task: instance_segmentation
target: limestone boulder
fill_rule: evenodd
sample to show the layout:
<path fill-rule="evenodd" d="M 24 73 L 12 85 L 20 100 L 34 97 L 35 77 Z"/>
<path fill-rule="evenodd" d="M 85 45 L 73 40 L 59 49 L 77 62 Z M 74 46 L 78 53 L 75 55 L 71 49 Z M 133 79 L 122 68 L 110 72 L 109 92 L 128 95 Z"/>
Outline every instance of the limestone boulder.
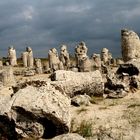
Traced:
<path fill-rule="evenodd" d="M 78 72 L 68 71 L 61 70 L 54 72 L 51 76 L 52 82 L 50 83 L 66 93 L 68 96 L 73 97 L 73 96 L 86 93 L 88 95 L 93 96 L 91 95 L 96 95 L 100 96 L 103 95 L 104 90 L 104 86 L 102 76 L 99 70 L 97 70 L 93 72 Z"/>
<path fill-rule="evenodd" d="M 33 69 L 27 69 L 23 72 L 25 77 L 26 75 L 27 77 L 30 76 L 34 76 L 36 73 L 37 72 Z"/>
<path fill-rule="evenodd" d="M 13 72 L 13 68 L 10 66 L 5 67 L 3 70 L 0 71 L 0 82 L 5 86 L 14 86 L 16 83 L 15 78 Z"/>
<path fill-rule="evenodd" d="M 68 133 L 70 128 L 70 114 L 69 110 L 70 104 L 70 99 L 64 94 L 58 90 L 53 86 L 50 84 L 46 84 L 46 85 L 38 87 L 32 86 L 32 85 L 24 87 L 25 88 L 20 89 L 16 92 L 4 99 L 0 98 L 2 101 L 3 109 L 0 113 L 0 116 L 6 118 L 8 121 L 10 126 L 12 120 L 12 129 L 10 130 L 14 133 L 11 135 L 15 135 L 15 140 L 17 137 L 32 138 L 51 138 L 61 134 Z M 2 127 L 2 131 L 0 135 L 4 135 L 3 134 L 2 132 L 7 130 L 8 126 Z M 2 121 L 0 126 L 4 126 L 5 122 L 6 121 Z M 10 135 L 8 135 L 9 138 L 13 137 Z M 4 108 L 4 104 L 5 106 L 7 109 Z M 10 132 L 5 132 L 8 133 Z"/>
<path fill-rule="evenodd" d="M 71 100 L 71 104 L 75 106 L 79 106 L 83 105 L 87 106 L 91 104 L 90 103 L 91 97 L 85 94 L 86 95 L 78 95 L 72 98 Z"/>

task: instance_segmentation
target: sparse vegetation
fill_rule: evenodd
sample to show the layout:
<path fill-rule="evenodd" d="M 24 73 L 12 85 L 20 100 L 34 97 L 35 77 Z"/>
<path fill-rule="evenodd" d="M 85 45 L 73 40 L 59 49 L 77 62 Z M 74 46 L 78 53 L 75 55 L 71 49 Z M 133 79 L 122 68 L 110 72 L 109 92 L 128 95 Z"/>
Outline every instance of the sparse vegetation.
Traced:
<path fill-rule="evenodd" d="M 126 108 L 128 108 L 127 111 L 126 110 L 123 116 L 123 118 L 128 120 L 129 124 L 131 124 L 134 129 L 138 127 L 139 126 L 140 128 L 140 112 L 139 114 L 140 110 L 140 104 L 134 104 L 130 105 Z"/>
<path fill-rule="evenodd" d="M 92 126 L 92 121 L 85 121 L 83 120 L 80 125 L 81 126 L 77 127 L 76 131 L 74 131 L 74 133 L 78 133 L 80 135 L 84 137 L 92 137 L 93 136 L 92 129 L 93 129 Z"/>

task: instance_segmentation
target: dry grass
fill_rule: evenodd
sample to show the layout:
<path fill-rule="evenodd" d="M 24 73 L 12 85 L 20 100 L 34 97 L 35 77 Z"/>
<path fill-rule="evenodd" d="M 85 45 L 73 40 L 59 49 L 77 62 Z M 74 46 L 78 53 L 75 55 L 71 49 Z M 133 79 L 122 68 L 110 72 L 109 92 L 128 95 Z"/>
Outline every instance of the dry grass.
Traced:
<path fill-rule="evenodd" d="M 71 132 L 76 133 L 77 133 L 82 136 L 85 137 L 92 137 L 93 135 L 92 131 L 93 127 L 92 124 L 93 126 L 92 121 L 84 121 L 84 120 L 80 123 L 79 127 L 76 127 L 78 128 L 74 131 Z"/>

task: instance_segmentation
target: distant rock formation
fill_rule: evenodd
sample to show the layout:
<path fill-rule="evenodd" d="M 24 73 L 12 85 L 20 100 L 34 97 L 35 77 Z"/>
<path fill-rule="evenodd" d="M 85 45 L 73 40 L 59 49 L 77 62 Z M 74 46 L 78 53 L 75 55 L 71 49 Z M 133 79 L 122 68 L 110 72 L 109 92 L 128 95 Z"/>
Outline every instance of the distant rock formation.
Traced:
<path fill-rule="evenodd" d="M 10 46 L 8 50 L 8 55 L 9 61 L 11 66 L 16 66 L 17 64 L 16 50 L 15 50 L 13 46 Z"/>
<path fill-rule="evenodd" d="M 93 65 L 92 63 L 93 67 L 93 70 L 101 70 L 101 59 L 100 54 L 96 54 L 94 52 L 91 58 L 92 60 Z"/>
<path fill-rule="evenodd" d="M 112 57 L 112 55 L 107 48 L 103 48 L 101 52 L 101 59 L 103 64 L 105 65 L 109 65 L 111 61 Z"/>
<path fill-rule="evenodd" d="M 36 72 L 38 74 L 42 74 L 43 72 L 42 66 L 41 59 L 35 59 Z"/>
<path fill-rule="evenodd" d="M 70 61 L 69 54 L 67 50 L 67 46 L 65 45 L 61 45 L 60 56 L 60 61 L 63 63 L 64 69 L 68 69 L 70 66 Z"/>
<path fill-rule="evenodd" d="M 33 68 L 34 64 L 33 52 L 31 48 L 32 47 L 26 47 L 26 51 L 22 53 L 22 58 L 24 67 L 26 67 Z"/>
<path fill-rule="evenodd" d="M 77 61 L 77 67 L 78 67 L 80 72 L 87 72 L 91 71 L 91 62 L 88 56 L 87 55 L 88 48 L 87 47 L 85 43 L 86 42 L 81 41 L 83 42 L 81 42 L 76 46 L 75 51 L 76 63 Z"/>
<path fill-rule="evenodd" d="M 51 48 L 53 49 L 50 49 L 48 54 L 49 66 L 50 69 L 54 70 L 54 71 L 59 69 L 60 65 L 60 60 L 59 59 L 57 50 L 55 48 Z"/>

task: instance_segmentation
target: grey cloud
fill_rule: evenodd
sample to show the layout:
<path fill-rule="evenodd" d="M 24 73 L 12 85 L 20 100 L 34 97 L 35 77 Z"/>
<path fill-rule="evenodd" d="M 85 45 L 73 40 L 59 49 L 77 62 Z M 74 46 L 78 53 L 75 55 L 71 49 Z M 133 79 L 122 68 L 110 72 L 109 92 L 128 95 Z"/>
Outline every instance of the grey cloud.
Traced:
<path fill-rule="evenodd" d="M 0 1 L 0 56 L 6 55 L 8 46 L 11 44 L 15 45 L 19 56 L 21 52 L 25 49 L 25 45 L 28 44 L 34 49 L 35 56 L 39 56 L 46 57 L 47 53 L 50 48 L 55 47 L 59 49 L 60 44 L 63 43 L 68 44 L 70 52 L 73 53 L 75 45 L 80 41 L 83 40 L 86 42 L 89 48 L 89 56 L 94 52 L 100 52 L 102 47 L 106 47 L 110 49 L 114 56 L 121 56 L 120 43 L 120 30 L 125 27 L 133 29 L 140 34 L 139 24 L 140 20 L 139 15 L 140 17 L 140 0 L 118 0 L 114 1 L 110 0 L 93 0 L 95 1 L 87 0 L 73 0 L 69 1 L 61 0 L 58 1 L 54 0 L 29 0 L 21 0 L 23 1 L 15 0 L 10 1 L 6 0 L 4 1 Z"/>

